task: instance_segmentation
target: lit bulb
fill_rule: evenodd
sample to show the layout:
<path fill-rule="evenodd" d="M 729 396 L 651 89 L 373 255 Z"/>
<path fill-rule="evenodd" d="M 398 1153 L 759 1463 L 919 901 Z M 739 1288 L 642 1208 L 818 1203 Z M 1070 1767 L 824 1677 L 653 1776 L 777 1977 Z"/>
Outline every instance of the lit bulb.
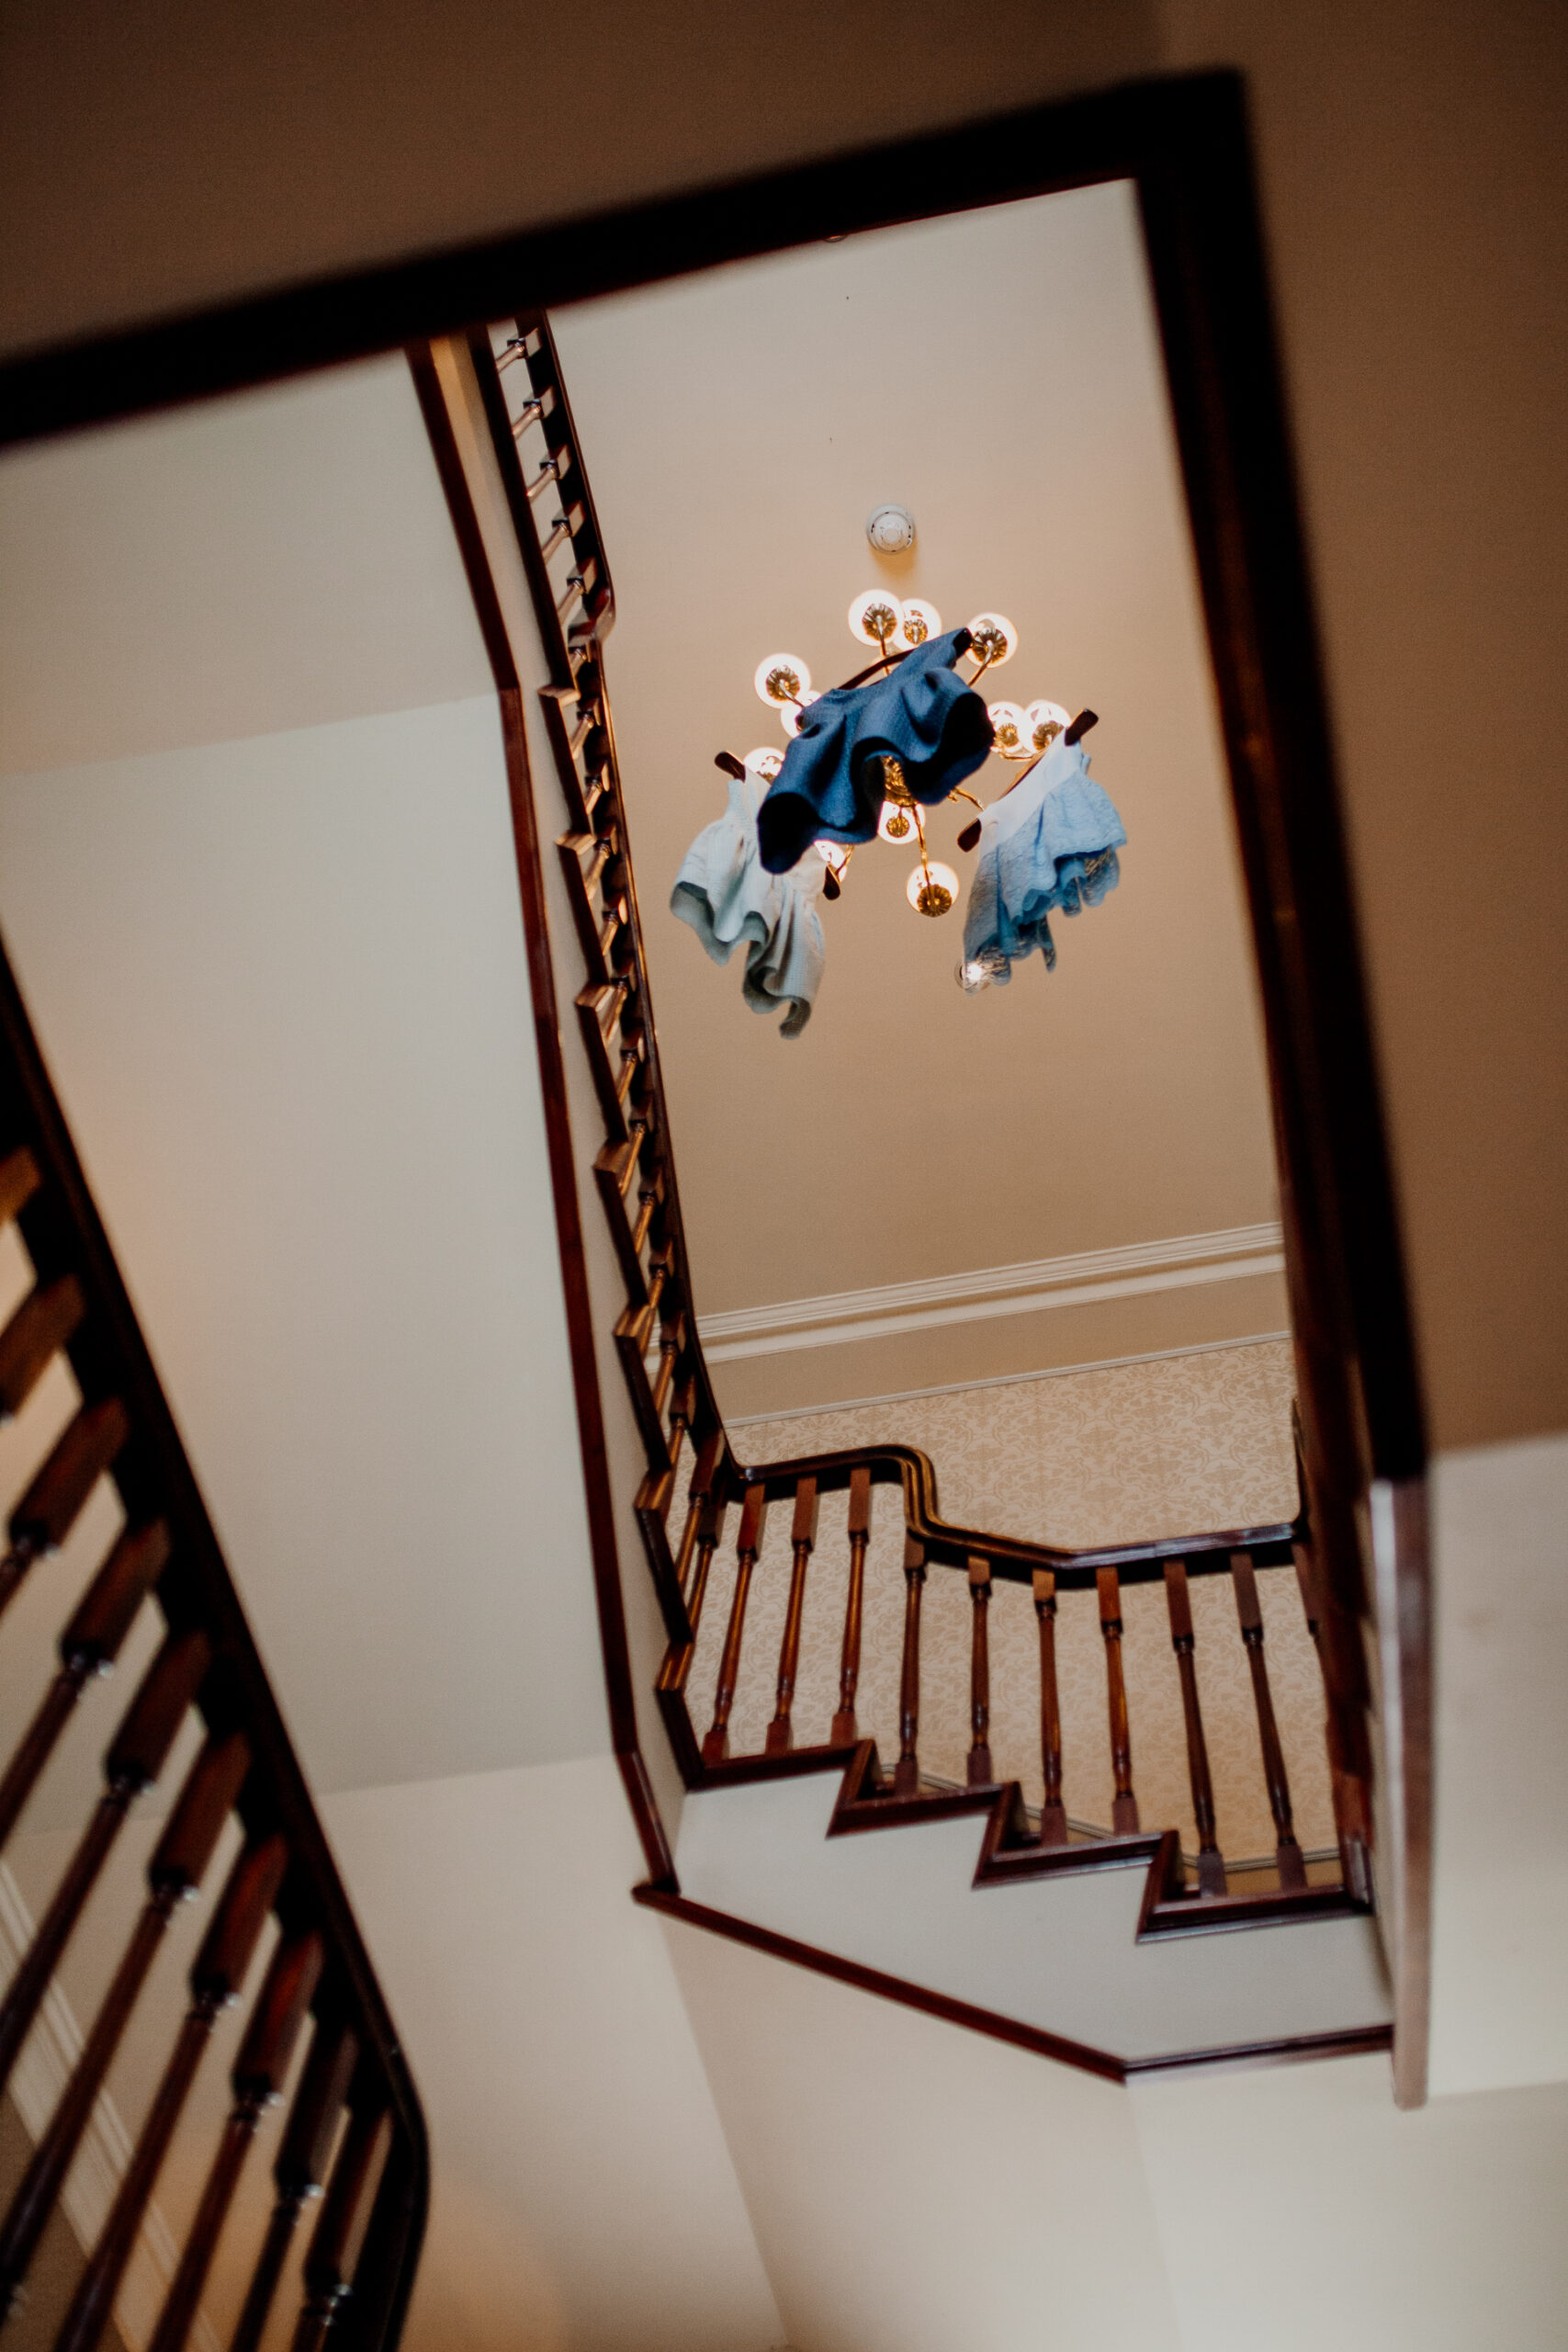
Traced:
<path fill-rule="evenodd" d="M 909 840 L 914 832 L 914 821 L 908 808 L 889 799 L 883 802 L 878 826 L 879 836 L 887 842 L 896 843 Z"/>
<path fill-rule="evenodd" d="M 993 612 L 984 612 L 967 623 L 972 640 L 971 651 L 987 667 L 996 667 L 1011 658 L 1018 646 L 1018 633 L 1013 625 L 1002 615 Z"/>
<path fill-rule="evenodd" d="M 752 750 L 746 754 L 743 764 L 753 771 L 765 781 L 771 783 L 776 776 L 783 766 L 784 754 L 775 747 L 763 746 Z"/>
<path fill-rule="evenodd" d="M 1070 717 L 1064 707 L 1047 700 L 1036 700 L 1029 705 L 1024 713 L 1028 737 L 1034 752 L 1043 752 L 1068 725 Z"/>
<path fill-rule="evenodd" d="M 792 702 L 781 705 L 780 715 L 784 732 L 792 739 L 797 734 L 806 709 L 822 697 L 818 693 L 806 687 L 799 695 L 798 703 Z"/>
<path fill-rule="evenodd" d="M 994 732 L 994 750 L 1005 759 L 1016 761 L 1033 757 L 1033 751 L 1026 713 L 1015 704 L 1004 700 L 987 706 Z"/>
<path fill-rule="evenodd" d="M 889 644 L 897 641 L 903 624 L 904 608 L 897 598 L 883 590 L 865 592 L 852 602 L 848 613 L 848 620 L 852 634 L 866 643 L 885 651 Z"/>
<path fill-rule="evenodd" d="M 901 636 L 904 643 L 912 649 L 942 634 L 941 616 L 933 605 L 919 598 L 909 598 L 903 601 Z"/>
<path fill-rule="evenodd" d="M 783 706 L 807 695 L 810 685 L 810 672 L 803 661 L 791 653 L 776 653 L 764 659 L 758 666 L 754 674 L 754 686 L 759 698 L 766 704 Z"/>
<path fill-rule="evenodd" d="M 1010 967 L 1007 959 L 992 950 L 974 960 L 961 959 L 955 969 L 955 980 L 965 995 L 976 995 L 1008 975 Z"/>
<path fill-rule="evenodd" d="M 906 884 L 906 895 L 912 908 L 933 918 L 944 914 L 954 905 L 959 890 L 959 876 L 951 867 L 937 862 L 913 868 Z"/>

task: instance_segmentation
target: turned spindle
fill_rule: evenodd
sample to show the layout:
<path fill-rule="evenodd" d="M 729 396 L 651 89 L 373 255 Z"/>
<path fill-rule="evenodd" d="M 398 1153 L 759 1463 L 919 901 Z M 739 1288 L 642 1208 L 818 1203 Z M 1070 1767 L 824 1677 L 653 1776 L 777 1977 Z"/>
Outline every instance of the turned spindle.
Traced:
<path fill-rule="evenodd" d="M 1281 1889 L 1303 1888 L 1307 1883 L 1301 1849 L 1294 1833 L 1288 1778 L 1272 1703 L 1265 1651 L 1265 1634 L 1254 1566 L 1249 1553 L 1238 1551 L 1231 1554 L 1231 1567 L 1239 1623 L 1251 1677 L 1269 1804 L 1276 1830 L 1276 1855 Z"/>
<path fill-rule="evenodd" d="M 808 1476 L 797 1483 L 792 1526 L 792 1572 L 784 1627 L 781 1645 L 774 1714 L 766 1733 L 765 1750 L 768 1754 L 788 1753 L 793 1744 L 792 1709 L 798 1664 L 807 1574 L 816 1537 L 818 1502 L 817 1478 Z"/>
<path fill-rule="evenodd" d="M 1198 1874 L 1200 1894 L 1205 1896 L 1223 1895 L 1226 1891 L 1225 1867 L 1217 1844 L 1213 1789 L 1195 1670 L 1195 1640 L 1186 1566 L 1181 1560 L 1167 1561 L 1164 1571 L 1172 1642 L 1177 1660 L 1183 1705 L 1190 1780 L 1199 1846 Z"/>
<path fill-rule="evenodd" d="M 855 1711 L 862 1648 L 864 1569 L 871 1525 L 872 1490 L 870 1467 L 863 1464 L 852 1471 L 848 1519 L 850 1572 L 841 1653 L 839 1707 L 832 1720 L 830 1741 L 835 1746 L 853 1744 L 859 1737 Z"/>
<path fill-rule="evenodd" d="M 1140 1827 L 1137 1803 L 1133 1790 L 1130 1732 L 1122 1653 L 1122 1626 L 1118 1572 L 1112 1567 L 1097 1570 L 1099 1611 L 1106 1659 L 1110 1738 L 1114 1782 L 1112 1829 L 1114 1835 L 1136 1834 Z"/>
<path fill-rule="evenodd" d="M 972 1611 L 971 1670 L 971 1742 L 967 1757 L 966 1778 L 970 1787 L 989 1785 L 994 1778 L 989 1736 L 989 1688 L 988 1611 L 991 1594 L 991 1566 L 987 1559 L 972 1556 L 968 1562 L 968 1577 Z"/>
<path fill-rule="evenodd" d="M 1055 1574 L 1048 1569 L 1033 1571 L 1032 1590 L 1039 1632 L 1041 1680 L 1041 1727 L 1043 1787 L 1040 1838 L 1041 1846 L 1058 1847 L 1068 1843 L 1067 1819 L 1063 1796 L 1062 1730 L 1055 1654 Z"/>
<path fill-rule="evenodd" d="M 703 1743 L 702 1760 L 708 1765 L 723 1762 L 728 1752 L 728 1723 L 734 1702 L 739 1668 L 745 1615 L 753 1569 L 761 1545 L 766 1506 L 763 1487 L 759 1484 L 745 1488 L 738 1543 L 737 1576 L 717 1680 L 712 1724 Z"/>
<path fill-rule="evenodd" d="M 900 1750 L 893 1784 L 897 1795 L 914 1795 L 919 1790 L 918 1738 L 919 1702 L 919 1647 L 921 1600 L 926 1574 L 924 1548 L 919 1541 L 907 1534 L 905 1550 L 906 1607 L 900 1684 Z"/>

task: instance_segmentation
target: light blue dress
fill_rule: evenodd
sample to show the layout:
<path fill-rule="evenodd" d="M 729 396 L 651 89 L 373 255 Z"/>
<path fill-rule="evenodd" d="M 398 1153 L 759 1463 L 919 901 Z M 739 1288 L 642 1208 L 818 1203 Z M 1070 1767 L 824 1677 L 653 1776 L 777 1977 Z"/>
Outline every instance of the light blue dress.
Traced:
<path fill-rule="evenodd" d="M 823 864 L 813 849 L 789 872 L 774 876 L 762 869 L 758 843 L 757 811 L 768 788 L 767 781 L 749 767 L 742 778 L 730 779 L 728 809 L 698 835 L 683 859 L 671 899 L 671 911 L 694 930 L 712 959 L 724 966 L 741 941 L 747 943 L 742 993 L 754 1011 L 766 1013 L 787 1008 L 780 1034 L 788 1039 L 800 1035 L 809 1017 L 824 968 L 825 944 L 815 901 L 826 875 Z"/>
<path fill-rule="evenodd" d="M 962 974 L 966 987 L 1006 984 L 1013 963 L 1039 947 L 1050 970 L 1057 959 L 1048 919 L 1053 910 L 1070 915 L 1099 903 L 1119 880 L 1118 849 L 1128 838 L 1113 803 L 1089 775 L 1083 744 L 1067 745 L 1059 738 L 1041 762 L 1011 791 L 983 811 L 976 875 L 968 898 Z"/>

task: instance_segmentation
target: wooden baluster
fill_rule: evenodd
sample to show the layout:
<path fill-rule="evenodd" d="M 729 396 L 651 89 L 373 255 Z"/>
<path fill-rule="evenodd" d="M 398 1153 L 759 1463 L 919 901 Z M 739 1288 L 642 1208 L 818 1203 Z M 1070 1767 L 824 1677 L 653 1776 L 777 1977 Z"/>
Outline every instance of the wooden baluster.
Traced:
<path fill-rule="evenodd" d="M 650 1267 L 647 1302 L 641 1308 L 629 1307 L 616 1324 L 617 1336 L 625 1336 L 635 1349 L 639 1361 L 646 1354 L 659 1314 L 662 1295 L 671 1277 L 671 1270 L 666 1261 L 655 1259 Z"/>
<path fill-rule="evenodd" d="M 671 1470 L 678 1468 L 682 1449 L 689 1440 L 695 1408 L 695 1380 L 689 1376 L 677 1389 L 670 1415 L 669 1430 L 669 1459 Z M 682 1347 L 684 1352 L 686 1339 L 685 1321 L 682 1317 Z"/>
<path fill-rule="evenodd" d="M 280 1835 L 246 1847 L 238 1860 L 189 1977 L 193 1998 L 102 2233 L 87 2264 L 55 2345 L 55 2352 L 94 2352 L 106 2325 L 161 2168 L 217 2017 L 237 1996 L 287 1869 L 288 1849 Z"/>
<path fill-rule="evenodd" d="M 905 1545 L 906 1608 L 900 1688 L 900 1751 L 893 1782 L 896 1795 L 914 1795 L 919 1791 L 918 1740 L 919 1702 L 919 1647 L 921 1602 L 926 1572 L 924 1547 L 918 1540 L 907 1533 Z"/>
<path fill-rule="evenodd" d="M 721 1536 L 727 1506 L 721 1495 L 712 1494 L 703 1497 L 695 1517 L 697 1534 L 694 1568 L 686 1599 L 688 1619 L 692 1631 L 692 1640 L 680 1651 L 671 1653 L 663 1679 L 663 1687 L 683 1694 L 693 1665 L 712 1561 Z"/>
<path fill-rule="evenodd" d="M 1043 1786 L 1040 1841 L 1043 1847 L 1059 1847 L 1068 1844 L 1068 1827 L 1063 1795 L 1062 1731 L 1055 1655 L 1055 1576 L 1051 1570 L 1034 1570 L 1032 1577 L 1033 1598 L 1039 1628 L 1041 1670 L 1041 1713 Z"/>
<path fill-rule="evenodd" d="M 50 1981 L 135 1798 L 154 1783 L 208 1669 L 211 1653 L 203 1634 L 171 1635 L 156 1657 L 104 1759 L 107 1788 L 8 1989 L 0 2014 L 0 2086 L 6 2082 Z"/>
<path fill-rule="evenodd" d="M 722 1762 L 729 1751 L 728 1725 L 735 1697 L 739 1667 L 744 1620 L 751 1577 L 761 1541 L 766 1505 L 763 1488 L 759 1483 L 745 1488 L 738 1543 L 737 1577 L 716 1686 L 713 1723 L 703 1743 L 702 1758 L 705 1765 Z"/>
<path fill-rule="evenodd" d="M 383 2108 L 368 2093 L 351 2112 L 349 2127 L 343 2139 L 304 2266 L 305 2300 L 292 2340 L 292 2352 L 321 2352 L 341 2305 L 350 2294 L 359 2244 L 368 2222 L 372 2199 L 370 2187 L 388 2140 L 389 2120 Z"/>
<path fill-rule="evenodd" d="M 324 1955 L 320 1937 L 310 1933 L 278 1941 L 231 2076 L 235 2098 L 151 2345 L 151 2352 L 183 2352 L 239 2178 L 264 2111 L 280 2097 L 296 2042 L 321 1975 Z"/>
<path fill-rule="evenodd" d="M 725 1444 L 722 1429 L 711 1432 L 699 1449 L 689 1487 L 687 1512 L 679 1552 L 675 1562 L 676 1577 L 691 1617 L 695 1583 L 690 1579 L 694 1554 L 696 1548 L 703 1509 L 709 1497 Z M 704 1563 L 702 1581 L 705 1587 L 707 1564 Z M 711 1559 L 712 1541 L 710 1537 L 709 1551 Z"/>
<path fill-rule="evenodd" d="M 1227 1884 L 1225 1868 L 1217 1842 L 1213 1790 L 1195 1671 L 1195 1639 L 1185 1562 L 1170 1559 L 1164 1566 L 1168 1614 L 1182 1696 L 1190 1786 L 1199 1843 L 1198 1875 L 1200 1894 L 1205 1896 L 1224 1895 Z"/>
<path fill-rule="evenodd" d="M 994 1777 L 988 1736 L 989 1711 L 988 1610 L 991 1594 L 991 1569 L 988 1560 L 972 1556 L 967 1563 L 972 1611 L 971 1718 L 972 1738 L 967 1758 L 966 1782 L 972 1787 L 990 1784 Z"/>
<path fill-rule="evenodd" d="M 655 1416 L 662 1419 L 673 1385 L 679 1359 L 685 1342 L 685 1317 L 682 1311 L 661 1325 L 659 1369 L 652 1385 L 652 1396 Z"/>
<path fill-rule="evenodd" d="M 835 1746 L 854 1744 L 859 1738 L 855 1709 L 862 1651 L 864 1568 L 871 1525 L 872 1485 L 869 1465 L 859 1465 L 852 1471 L 849 1509 L 850 1574 L 840 1664 L 840 1702 L 832 1721 L 830 1742 Z"/>
<path fill-rule="evenodd" d="M 692 1640 L 677 1687 L 683 1689 L 691 1660 L 694 1654 L 713 1559 L 721 1540 L 728 1505 L 721 1492 L 714 1491 L 704 1498 L 698 1516 L 695 1563 L 689 1590 L 686 1596 L 688 1619 L 692 1631 Z"/>
<path fill-rule="evenodd" d="M 816 1538 L 818 1504 L 817 1479 L 812 1476 L 797 1481 L 792 1528 L 792 1574 L 776 1686 L 775 1713 L 766 1734 L 765 1753 L 772 1754 L 788 1753 L 793 1745 L 792 1708 L 798 1662 L 807 1574 Z"/>
<path fill-rule="evenodd" d="M 108 1673 L 142 1601 L 168 1559 L 169 1537 L 164 1521 L 125 1532 L 114 1546 L 62 1637 L 59 1646 L 62 1667 L 0 1781 L 0 1847 L 5 1843 L 88 1680 Z"/>
<path fill-rule="evenodd" d="M 1335 1758 L 1325 1723 L 1325 1747 L 1329 1760 L 1333 1805 L 1344 1888 L 1359 1901 L 1372 1901 L 1371 1861 L 1371 1826 L 1367 1788 L 1358 1776 L 1345 1770 Z M 1325 1710 L 1332 1715 L 1332 1702 L 1321 1637 L 1321 1610 L 1315 1566 L 1309 1545 L 1299 1542 L 1292 1544 L 1292 1554 L 1308 1630 L 1318 1655 L 1325 1683 Z"/>
<path fill-rule="evenodd" d="M 1250 1554 L 1238 1551 L 1230 1555 L 1238 1617 L 1251 1677 L 1271 1813 L 1276 1829 L 1276 1852 L 1281 1889 L 1303 1888 L 1307 1883 L 1301 1849 L 1294 1834 L 1287 1773 L 1274 1714 L 1264 1649 L 1264 1630 L 1253 1562 Z"/>
<path fill-rule="evenodd" d="M 19 1147 L 7 1153 L 0 1163 L 0 1226 L 11 1223 L 37 1190 L 42 1181 L 32 1153 L 25 1147 Z"/>
<path fill-rule="evenodd" d="M 640 1254 L 648 1240 L 656 1218 L 663 1206 L 665 1185 L 662 1165 L 655 1156 L 651 1160 L 639 1189 L 637 1216 L 633 1227 L 631 1245 L 634 1254 Z"/>
<path fill-rule="evenodd" d="M 273 2170 L 278 2194 L 229 2352 L 258 2352 L 301 2210 L 321 2192 L 340 2117 L 359 2057 L 355 2036 L 344 2028 L 317 2024 Z"/>
<path fill-rule="evenodd" d="M 150 1895 L 76 2064 L 0 2227 L 0 2319 L 4 2316 L 29 2265 L 70 2167 L 118 2045 L 174 1912 L 199 1889 L 226 1819 L 238 1797 L 251 1761 L 248 1745 L 241 1734 L 208 1739 L 191 1771 L 147 1868 Z"/>
<path fill-rule="evenodd" d="M 0 1612 L 6 1607 L 34 1560 L 62 1544 L 100 1476 L 112 1465 L 130 1431 L 129 1419 L 118 1399 L 109 1398 L 82 1406 L 59 1439 L 7 1522 L 8 1549 L 0 1562 Z"/>
<path fill-rule="evenodd" d="M 1110 1736 L 1114 1781 L 1112 1835 L 1137 1834 L 1141 1826 L 1132 1782 L 1132 1761 L 1129 1721 L 1121 1649 L 1122 1634 L 1118 1572 L 1112 1567 L 1097 1570 L 1097 1585 L 1100 1627 L 1105 1645 Z"/>
<path fill-rule="evenodd" d="M 65 1275 L 47 1283 L 39 1283 L 28 1295 L 0 1335 L 0 1416 L 10 1418 L 19 1414 L 48 1365 L 78 1329 L 86 1308 L 80 1284 L 73 1275 Z"/>

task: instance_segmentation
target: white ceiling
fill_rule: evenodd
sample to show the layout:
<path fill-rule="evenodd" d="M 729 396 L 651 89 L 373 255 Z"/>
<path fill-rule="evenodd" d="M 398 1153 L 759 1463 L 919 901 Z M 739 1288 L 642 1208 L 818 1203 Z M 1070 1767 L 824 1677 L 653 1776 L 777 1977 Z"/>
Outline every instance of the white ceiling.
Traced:
<path fill-rule="evenodd" d="M 487 693 L 492 682 L 405 364 L 396 356 L 5 456 L 0 465 L 0 773 L 45 769 L 251 736 Z"/>
<path fill-rule="evenodd" d="M 1258 1023 L 1193 571 L 1132 194 L 1119 184 L 811 248 L 565 311 L 554 321 L 616 587 L 617 624 L 607 655 L 699 1305 L 710 1312 L 1252 1224 L 1276 1214 Z M 852 595 L 879 581 L 934 601 L 949 627 L 995 606 L 1018 624 L 1022 646 L 993 691 L 1097 709 L 1092 762 L 1128 825 L 1121 886 L 1100 909 L 1056 925 L 1061 963 L 1048 978 L 1038 958 L 1005 989 L 965 1001 L 953 982 L 963 911 L 931 924 L 904 902 L 909 854 L 880 844 L 859 853 L 841 902 L 823 910 L 829 967 L 815 1016 L 800 1042 L 784 1045 L 665 907 L 687 842 L 724 805 L 713 753 L 782 739 L 750 683 L 761 655 L 787 647 L 828 686 L 862 664 L 843 617 Z M 1185 1318 L 1164 1303 L 1107 1347 L 1074 1332 L 1066 1360 L 1280 1328 L 1279 1296 L 1216 1331 L 1207 1297 Z M 870 1373 L 775 1359 L 805 1393 L 746 1393 L 746 1410 L 865 1392 Z M 890 498 L 912 508 L 919 534 L 910 557 L 876 559 L 863 537 L 868 512 Z M 1049 1365 L 1064 1317 L 1015 1322 L 995 1371 Z M 928 1381 L 970 1374 L 957 1341 L 928 1336 L 919 1349 Z M 943 809 L 932 828 L 946 857 L 964 817 Z M 979 788 L 994 798 L 1010 774 L 993 760 Z"/>

